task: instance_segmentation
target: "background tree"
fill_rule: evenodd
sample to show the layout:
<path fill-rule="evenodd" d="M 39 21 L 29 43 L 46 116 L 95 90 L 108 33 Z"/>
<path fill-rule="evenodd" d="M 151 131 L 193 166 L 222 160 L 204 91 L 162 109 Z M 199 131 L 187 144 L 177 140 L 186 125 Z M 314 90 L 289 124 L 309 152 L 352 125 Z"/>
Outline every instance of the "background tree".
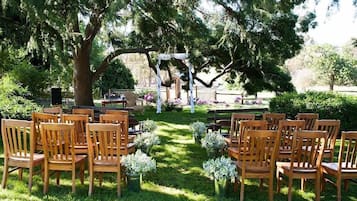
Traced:
<path fill-rule="evenodd" d="M 357 73 L 357 60 L 355 56 L 355 51 L 351 45 L 347 45 L 343 47 L 338 48 L 331 45 L 325 44 L 323 45 L 312 45 L 304 47 L 300 54 L 295 57 L 289 61 L 288 66 L 289 70 L 293 73 L 305 69 L 311 69 L 310 74 L 305 74 L 303 82 L 307 82 L 308 77 L 313 80 L 310 84 L 320 84 L 322 85 L 327 84 L 332 92 L 335 85 L 351 85 L 356 83 Z"/>
<path fill-rule="evenodd" d="M 108 68 L 103 74 L 96 84 L 100 89 L 103 95 L 109 91 L 111 89 L 134 89 L 134 84 L 135 84 L 133 76 L 128 68 L 124 67 L 126 66 L 118 60 L 114 60 L 116 61 L 111 62 Z"/>
<path fill-rule="evenodd" d="M 65 1 L 61 0 L 49 1 L 42 0 L 34 1 L 10 0 L 5 2 L 7 10 L 17 8 L 20 16 L 24 16 L 26 27 L 28 31 L 28 48 L 40 56 L 41 61 L 56 60 L 58 72 L 62 71 L 69 72 L 73 69 L 73 83 L 75 103 L 79 105 L 93 105 L 92 90 L 93 84 L 108 67 L 111 61 L 121 54 L 128 53 L 142 53 L 146 55 L 151 68 L 154 69 L 155 61 L 155 55 L 152 51 L 164 52 L 171 51 L 177 52 L 190 51 L 190 60 L 194 67 L 194 79 L 209 87 L 219 77 L 229 73 L 229 81 L 233 81 L 237 76 L 245 89 L 250 93 L 265 89 L 279 92 L 294 89 L 289 82 L 290 78 L 279 68 L 285 59 L 292 57 L 300 48 L 303 41 L 299 33 L 305 32 L 314 16 L 310 15 L 300 21 L 298 17 L 292 11 L 295 6 L 302 4 L 304 0 L 296 1 L 258 1 L 240 2 L 224 0 L 211 0 L 222 10 L 215 15 L 210 12 L 203 11 L 198 0 L 178 0 L 160 1 L 128 0 L 88 1 L 84 0 L 76 1 Z M 101 41 L 106 47 L 106 54 L 99 65 L 92 65 L 90 57 L 95 39 L 102 35 Z M 168 71 L 169 79 L 162 84 L 167 86 L 173 82 L 172 74 L 167 66 L 171 63 L 184 75 L 184 79 L 188 79 L 186 65 L 179 61 L 173 61 L 162 66 L 164 70 Z M 217 77 L 207 83 L 197 76 L 197 72 L 206 72 L 211 68 L 215 68 L 218 73 Z M 212 18 L 219 19 L 212 23 Z M 127 28 L 134 27 L 133 31 Z"/>

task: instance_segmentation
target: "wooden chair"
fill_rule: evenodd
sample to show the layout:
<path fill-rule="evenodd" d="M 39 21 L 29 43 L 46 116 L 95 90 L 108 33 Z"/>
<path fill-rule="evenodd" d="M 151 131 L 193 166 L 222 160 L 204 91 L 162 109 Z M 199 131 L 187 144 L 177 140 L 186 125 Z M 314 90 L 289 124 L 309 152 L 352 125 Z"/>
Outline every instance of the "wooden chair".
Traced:
<path fill-rule="evenodd" d="M 1 130 L 2 128 L 2 139 L 4 147 L 4 165 L 2 183 L 2 189 L 6 188 L 7 181 L 9 173 L 19 168 L 19 177 L 22 181 L 22 172 L 23 168 L 29 169 L 29 177 L 28 186 L 30 193 L 32 186 L 32 179 L 35 167 L 38 166 L 42 166 L 44 159 L 44 155 L 40 154 L 34 153 L 35 149 L 35 129 L 33 121 L 18 120 L 6 119 L 2 119 Z M 15 169 L 9 171 L 9 167 L 15 167 Z"/>
<path fill-rule="evenodd" d="M 229 133 L 229 138 L 225 138 L 226 143 L 227 141 L 228 146 L 232 146 L 232 144 L 237 143 L 237 137 L 239 136 L 240 132 L 239 130 L 240 126 L 239 122 L 242 120 L 254 120 L 255 118 L 255 114 L 245 113 L 232 113 L 231 117 Z"/>
<path fill-rule="evenodd" d="M 58 116 L 53 114 L 43 113 L 37 112 L 33 112 L 32 115 L 32 121 L 34 122 L 35 128 L 36 144 L 35 151 L 43 151 L 41 136 L 40 131 L 40 123 L 57 123 L 58 121 Z"/>
<path fill-rule="evenodd" d="M 244 199 L 244 183 L 245 179 L 250 178 L 257 178 L 261 179 L 260 187 L 262 187 L 262 181 L 264 178 L 268 179 L 269 193 L 269 200 L 273 201 L 273 185 L 275 165 L 275 159 L 277 155 L 279 144 L 279 135 L 277 135 L 277 131 L 269 130 L 250 130 L 245 133 L 243 139 L 243 143 L 238 144 L 238 148 L 242 151 L 241 152 L 237 161 L 237 165 L 238 175 L 240 175 L 240 182 L 241 186 L 240 191 L 240 200 L 243 201 Z"/>
<path fill-rule="evenodd" d="M 89 197 L 92 194 L 94 185 L 94 172 L 113 172 L 117 173 L 117 194 L 119 198 L 121 193 L 120 185 L 121 177 L 120 154 L 120 148 L 119 150 L 121 140 L 115 136 L 121 135 L 122 130 L 120 124 L 110 124 L 96 123 L 94 124 L 87 124 L 86 133 L 88 144 L 89 150 L 88 154 L 89 162 L 89 189 L 88 193 Z"/>
<path fill-rule="evenodd" d="M 128 117 L 127 115 L 109 114 L 101 114 L 100 117 L 100 123 L 120 124 L 121 126 L 122 131 L 121 134 L 121 146 L 120 151 L 121 155 L 125 155 L 136 152 L 135 151 L 135 145 L 134 143 L 129 141 L 128 128 Z"/>
<path fill-rule="evenodd" d="M 323 150 L 325 146 L 327 134 L 326 131 L 310 131 L 304 130 L 294 132 L 293 137 L 292 151 L 290 157 L 290 162 L 276 162 L 277 191 L 280 192 L 280 183 L 281 179 L 280 175 L 282 174 L 288 176 L 288 200 L 291 201 L 292 199 L 292 187 L 293 179 L 301 179 L 301 189 L 304 190 L 304 180 L 309 179 L 315 179 L 315 200 L 320 201 L 320 193 L 321 165 Z"/>
<path fill-rule="evenodd" d="M 280 140 L 279 153 L 277 159 L 278 160 L 283 160 L 290 159 L 292 149 L 293 135 L 294 132 L 303 129 L 305 125 L 305 121 L 303 120 L 280 120 L 279 122 L 278 135 L 280 135 Z"/>
<path fill-rule="evenodd" d="M 72 114 L 75 114 L 88 115 L 89 119 L 89 122 L 95 122 L 95 116 L 94 111 L 93 109 L 85 108 L 73 108 L 72 110 Z"/>
<path fill-rule="evenodd" d="M 286 118 L 286 114 L 284 113 L 263 113 L 263 118 L 261 119 L 268 121 L 268 129 L 271 130 L 278 130 L 279 125 L 279 121 L 281 120 L 285 120 Z"/>
<path fill-rule="evenodd" d="M 296 120 L 305 120 L 305 125 L 304 130 L 313 130 L 315 122 L 319 117 L 319 114 L 317 113 L 298 113 L 296 116 Z"/>
<path fill-rule="evenodd" d="M 357 155 L 357 131 L 343 131 L 342 133 L 338 159 L 338 162 L 334 162 L 322 163 L 322 168 L 324 175 L 328 175 L 333 176 L 336 180 L 335 184 L 330 180 L 325 179 L 325 181 L 328 181 L 336 185 L 337 190 L 337 200 L 340 201 L 342 200 L 341 189 L 341 184 L 343 180 L 344 182 L 345 191 L 349 190 L 348 189 L 348 180 L 357 178 L 357 159 L 356 161 Z"/>
<path fill-rule="evenodd" d="M 85 128 L 86 130 L 86 125 L 89 121 L 88 115 L 72 114 L 62 114 L 61 118 L 61 122 L 63 123 L 67 123 L 68 124 L 73 123 L 75 128 L 75 134 L 74 143 L 75 143 L 74 148 L 76 154 L 87 154 L 88 152 L 88 146 L 86 137 L 86 133 Z"/>
<path fill-rule="evenodd" d="M 237 137 L 237 139 L 234 145 L 235 146 L 229 146 L 228 149 L 228 155 L 232 158 L 238 159 L 240 154 L 241 154 L 241 151 L 238 145 L 243 143 L 245 141 L 243 141 L 245 133 L 250 130 L 267 130 L 267 125 L 268 125 L 267 121 L 263 120 L 241 120 L 239 124 L 240 126 L 239 133 Z"/>
<path fill-rule="evenodd" d="M 314 127 L 314 130 L 318 130 L 327 131 L 327 139 L 326 146 L 324 150 L 323 158 L 328 158 L 330 163 L 331 161 L 332 163 L 334 156 L 334 151 L 336 140 L 337 137 L 339 132 L 340 126 L 340 120 L 329 120 L 323 119 L 325 120 L 316 120 Z"/>
<path fill-rule="evenodd" d="M 86 155 L 76 155 L 74 149 L 75 144 L 73 139 L 75 138 L 74 133 L 75 128 L 73 124 L 55 123 L 41 123 L 41 136 L 43 144 L 45 158 L 44 167 L 44 181 L 43 192 L 45 195 L 48 191 L 49 179 L 49 171 L 52 170 L 56 171 L 57 181 L 58 186 L 60 182 L 60 171 L 71 171 L 72 175 L 72 192 L 75 193 L 75 188 L 76 168 L 80 168 L 80 178 L 82 185 L 84 182 L 84 172 L 86 157 Z"/>
<path fill-rule="evenodd" d="M 53 107 L 43 108 L 43 113 L 53 114 L 57 115 L 61 115 L 62 113 L 62 108 L 57 106 L 55 107 Z"/>

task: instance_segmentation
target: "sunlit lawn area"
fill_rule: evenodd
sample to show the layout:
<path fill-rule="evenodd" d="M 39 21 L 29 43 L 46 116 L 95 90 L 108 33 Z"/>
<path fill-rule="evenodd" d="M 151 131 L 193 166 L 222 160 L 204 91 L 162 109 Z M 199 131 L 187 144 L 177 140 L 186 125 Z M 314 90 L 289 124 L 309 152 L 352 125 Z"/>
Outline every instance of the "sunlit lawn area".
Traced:
<path fill-rule="evenodd" d="M 181 112 L 164 112 L 160 114 L 156 114 L 154 109 L 146 109 L 144 114 L 136 114 L 138 120 L 152 119 L 156 121 L 158 125 L 157 133 L 160 137 L 161 143 L 152 150 L 152 156 L 157 160 L 157 171 L 148 174 L 144 176 L 144 182 L 140 193 L 129 192 L 122 181 L 122 197 L 118 200 L 133 200 L 137 201 L 141 200 L 146 201 L 152 200 L 165 201 L 188 200 L 215 200 L 214 193 L 213 182 L 203 173 L 202 164 L 207 158 L 205 150 L 199 145 L 195 144 L 189 129 L 189 124 L 195 121 L 206 121 L 206 109 L 199 106 L 194 114 L 189 113 L 189 109 L 185 109 Z M 32 194 L 29 194 L 27 187 L 27 172 L 25 172 L 24 181 L 17 181 L 17 174 L 12 173 L 8 181 L 7 190 L 0 190 L 0 200 L 117 200 L 116 193 L 115 175 L 107 174 L 104 178 L 103 186 L 101 188 L 96 180 L 94 191 L 94 195 L 88 198 L 88 180 L 83 186 L 77 179 L 76 194 L 71 194 L 70 174 L 62 174 L 61 186 L 56 186 L 54 176 L 51 177 L 49 191 L 48 195 L 43 196 L 42 191 L 43 184 L 39 175 L 35 175 Z M 267 200 L 268 196 L 266 185 L 261 192 L 259 189 L 258 180 L 249 180 L 246 185 L 245 190 L 245 200 Z M 300 181 L 297 180 L 294 184 L 294 189 L 293 200 L 314 200 L 314 186 L 313 182 L 307 182 L 306 192 L 299 191 Z M 327 184 L 325 190 L 321 195 L 321 200 L 336 200 L 336 190 L 331 184 Z M 343 200 L 357 200 L 357 186 L 351 182 L 349 190 L 347 193 L 343 191 Z M 274 200 L 287 200 L 287 187 L 284 183 L 281 194 L 274 193 Z M 231 184 L 228 190 L 227 200 L 239 200 L 239 192 L 233 192 L 233 185 Z M 3 161 L 1 158 L 1 175 Z"/>

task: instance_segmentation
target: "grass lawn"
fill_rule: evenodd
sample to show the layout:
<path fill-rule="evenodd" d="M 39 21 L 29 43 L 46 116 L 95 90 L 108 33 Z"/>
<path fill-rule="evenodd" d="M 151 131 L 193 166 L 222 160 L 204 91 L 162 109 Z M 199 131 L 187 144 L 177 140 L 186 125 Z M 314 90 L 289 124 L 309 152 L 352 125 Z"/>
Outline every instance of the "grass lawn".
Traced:
<path fill-rule="evenodd" d="M 154 201 L 205 200 L 215 200 L 214 193 L 213 182 L 203 173 L 202 164 L 207 158 L 205 150 L 198 145 L 194 143 L 190 131 L 189 124 L 195 121 L 206 121 L 206 108 L 202 107 L 197 107 L 195 114 L 190 114 L 189 109 L 185 109 L 181 112 L 164 112 L 156 115 L 156 109 L 147 109 L 144 114 L 136 114 L 138 120 L 150 119 L 156 121 L 158 125 L 157 134 L 160 136 L 161 144 L 154 147 L 152 151 L 152 156 L 157 160 L 157 171 L 148 174 L 144 176 L 144 182 L 140 193 L 129 192 L 123 182 L 122 185 L 122 197 L 119 199 L 116 198 L 115 174 L 108 174 L 104 176 L 102 188 L 96 181 L 93 196 L 88 197 L 88 181 L 83 185 L 77 180 L 76 191 L 75 195 L 71 193 L 71 178 L 69 174 L 63 174 L 61 178 L 61 186 L 56 186 L 54 176 L 51 177 L 48 195 L 43 196 L 42 191 L 43 186 L 40 175 L 35 175 L 33 185 L 32 194 L 29 194 L 27 187 L 27 171 L 24 175 L 24 181 L 17 181 L 17 173 L 10 174 L 6 190 L 0 190 L 0 200 L 51 200 L 55 201 L 72 200 L 95 200 Z M 258 186 L 258 180 L 247 180 L 245 188 L 245 200 L 268 200 L 268 195 L 267 187 L 260 190 Z M 300 181 L 296 180 L 294 184 L 293 200 L 314 200 L 314 186 L 313 182 L 308 182 L 305 192 L 299 191 Z M 336 200 L 336 189 L 331 184 L 327 184 L 325 190 L 321 194 L 321 200 Z M 348 193 L 343 191 L 343 200 L 357 200 L 357 186 L 351 182 Z M 287 186 L 283 183 L 281 194 L 274 193 L 274 200 L 287 200 Z M 226 200 L 239 200 L 239 192 L 233 192 L 233 185 L 229 185 L 228 194 Z M 0 170 L 2 176 L 2 171 L 3 159 L 1 154 Z"/>

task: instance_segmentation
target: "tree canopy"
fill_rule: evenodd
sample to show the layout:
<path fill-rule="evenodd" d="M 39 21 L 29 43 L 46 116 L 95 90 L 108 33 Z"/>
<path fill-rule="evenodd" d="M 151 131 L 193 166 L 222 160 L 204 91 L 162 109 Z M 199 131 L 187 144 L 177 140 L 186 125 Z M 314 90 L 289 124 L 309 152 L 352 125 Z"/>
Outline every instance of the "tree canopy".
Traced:
<path fill-rule="evenodd" d="M 273 0 L 261 1 L 247 1 L 215 0 L 207 1 L 217 7 L 217 12 L 202 7 L 202 2 L 198 0 L 157 0 L 153 1 L 139 0 L 108 0 L 104 1 L 94 0 L 65 1 L 61 0 L 48 1 L 42 0 L 8 0 L 3 4 L 0 28 L 6 30 L 24 30 L 23 32 L 1 33 L 0 37 L 21 46 L 25 46 L 44 63 L 48 61 L 60 71 L 73 72 L 74 95 L 76 104 L 81 105 L 93 105 L 92 90 L 93 84 L 107 69 L 109 65 L 118 55 L 128 53 L 141 53 L 146 55 L 150 67 L 157 73 L 154 67 L 157 53 L 164 52 L 188 52 L 190 56 L 190 62 L 194 65 L 193 79 L 209 87 L 220 77 L 228 74 L 227 82 L 233 82 L 237 80 L 243 84 L 243 88 L 249 93 L 254 93 L 265 89 L 278 92 L 289 91 L 293 90 L 289 75 L 281 69 L 284 61 L 295 55 L 303 43 L 302 34 L 307 31 L 315 16 L 310 14 L 303 18 L 299 18 L 293 11 L 295 6 L 303 4 L 305 0 L 297 0 L 277 1 Z M 91 62 L 90 57 L 95 39 L 99 39 L 106 48 L 104 59 L 94 66 Z M 170 79 L 162 84 L 167 86 L 173 82 L 170 65 L 176 66 L 177 70 L 184 74 L 183 80 L 188 80 L 187 69 L 184 62 L 177 60 L 163 64 L 162 69 L 167 70 Z M 215 78 L 207 82 L 198 76 L 198 72 L 208 72 L 211 68 L 215 68 L 218 74 Z M 11 28 L 6 27 L 6 20 L 14 22 Z"/>

